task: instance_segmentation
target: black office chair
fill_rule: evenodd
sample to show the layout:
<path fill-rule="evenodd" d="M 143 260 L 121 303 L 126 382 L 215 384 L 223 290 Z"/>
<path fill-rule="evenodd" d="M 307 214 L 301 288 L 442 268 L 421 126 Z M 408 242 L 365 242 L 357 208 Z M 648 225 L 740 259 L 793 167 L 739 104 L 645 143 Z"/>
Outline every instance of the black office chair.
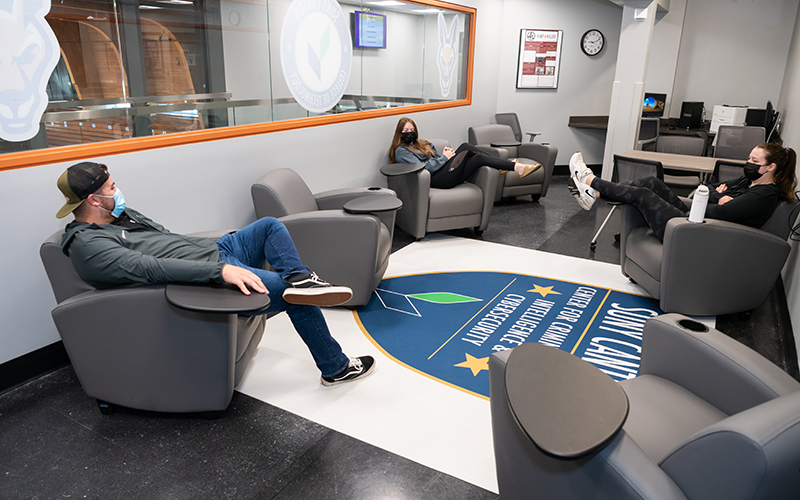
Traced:
<path fill-rule="evenodd" d="M 646 151 L 655 151 L 657 142 L 659 137 L 660 125 L 660 118 L 641 118 L 640 129 L 636 149 Z"/>
<path fill-rule="evenodd" d="M 638 179 L 650 177 L 655 177 L 661 180 L 664 180 L 663 167 L 661 162 L 614 155 L 614 163 L 612 177 L 612 182 L 629 182 Z M 612 207 L 608 214 L 590 243 L 590 250 L 595 251 L 597 240 L 610 219 L 614 213 L 617 206 L 625 203 L 601 198 Z"/>
<path fill-rule="evenodd" d="M 656 145 L 656 151 L 665 153 L 698 156 L 703 156 L 706 148 L 706 140 L 699 136 L 669 135 L 662 135 L 657 138 Z M 701 178 L 696 174 L 689 174 L 680 171 L 667 169 L 664 174 L 664 182 L 679 194 L 686 195 L 700 184 Z"/>
<path fill-rule="evenodd" d="M 744 171 L 745 161 L 739 162 L 726 160 L 717 160 L 711 178 L 712 183 L 726 182 L 730 180 L 736 179 L 744 175 Z"/>

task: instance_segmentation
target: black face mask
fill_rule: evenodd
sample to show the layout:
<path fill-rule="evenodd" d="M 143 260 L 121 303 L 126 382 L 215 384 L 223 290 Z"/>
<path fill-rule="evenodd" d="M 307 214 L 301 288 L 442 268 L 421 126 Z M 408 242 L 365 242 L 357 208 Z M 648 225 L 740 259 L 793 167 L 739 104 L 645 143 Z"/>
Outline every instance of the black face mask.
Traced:
<path fill-rule="evenodd" d="M 763 174 L 759 173 L 759 169 L 763 166 L 747 162 L 744 167 L 744 174 L 747 179 L 751 181 L 755 181 L 762 177 Z"/>
<path fill-rule="evenodd" d="M 417 140 L 417 135 L 416 131 L 411 131 L 413 132 L 402 132 L 401 135 L 401 139 L 404 144 L 411 144 Z"/>

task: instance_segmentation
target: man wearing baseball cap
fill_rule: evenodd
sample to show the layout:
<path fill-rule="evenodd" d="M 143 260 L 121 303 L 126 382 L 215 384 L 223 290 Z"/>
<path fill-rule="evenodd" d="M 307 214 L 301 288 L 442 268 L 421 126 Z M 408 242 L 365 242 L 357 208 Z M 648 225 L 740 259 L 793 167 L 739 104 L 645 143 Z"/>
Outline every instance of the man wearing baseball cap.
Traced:
<path fill-rule="evenodd" d="M 262 218 L 242 229 L 216 240 L 172 233 L 159 224 L 127 206 L 121 191 L 117 187 L 104 164 L 83 161 L 70 167 L 58 179 L 57 186 L 67 201 L 55 216 L 61 218 L 73 213 L 75 220 L 67 225 L 62 240 L 62 251 L 69 256 L 80 277 L 93 286 L 100 288 L 136 283 L 160 284 L 225 282 L 236 285 L 244 294 L 251 294 L 249 287 L 259 293 L 270 293 L 270 306 L 259 314 L 286 311 L 297 331 L 311 352 L 322 375 L 321 382 L 327 386 L 366 377 L 374 368 L 374 359 L 370 356 L 347 358 L 329 331 L 319 306 L 341 305 L 352 297 L 352 291 L 346 287 L 330 285 L 302 264 L 293 242 L 283 223 L 271 217 Z M 275 271 L 260 269 L 265 260 Z"/>

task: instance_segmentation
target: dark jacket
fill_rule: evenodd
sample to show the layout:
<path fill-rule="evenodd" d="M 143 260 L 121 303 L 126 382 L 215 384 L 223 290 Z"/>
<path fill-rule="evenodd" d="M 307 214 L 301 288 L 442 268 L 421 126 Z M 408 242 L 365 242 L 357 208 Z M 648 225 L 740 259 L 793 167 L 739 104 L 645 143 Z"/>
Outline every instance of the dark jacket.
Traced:
<path fill-rule="evenodd" d="M 74 221 L 67 225 L 62 241 L 62 251 L 70 257 L 77 272 L 82 279 L 94 287 L 100 288 L 133 283 L 159 284 L 176 282 L 193 283 L 222 282 L 222 269 L 224 264 L 220 259 L 219 250 L 214 239 L 187 236 L 171 233 L 163 227 L 135 210 L 126 207 L 124 213 L 139 227 L 129 228 L 111 224 L 100 225 Z"/>
<path fill-rule="evenodd" d="M 734 180 L 726 182 L 727 190 L 718 194 L 715 189 L 719 184 L 712 186 L 710 190 L 709 202 L 706 209 L 706 217 L 733 222 L 757 228 L 763 226 L 771 216 L 780 203 L 781 199 L 781 189 L 774 184 L 750 186 L 750 182 L 745 176 Z M 726 195 L 731 196 L 733 199 L 722 205 L 718 204 L 719 199 Z"/>
<path fill-rule="evenodd" d="M 430 159 L 424 153 L 410 150 L 407 146 L 399 146 L 395 151 L 395 158 L 397 163 L 423 163 L 426 169 L 432 174 L 439 170 L 446 163 L 448 159 L 437 152 L 435 146 L 430 144 L 431 149 L 433 150 L 434 154 Z"/>

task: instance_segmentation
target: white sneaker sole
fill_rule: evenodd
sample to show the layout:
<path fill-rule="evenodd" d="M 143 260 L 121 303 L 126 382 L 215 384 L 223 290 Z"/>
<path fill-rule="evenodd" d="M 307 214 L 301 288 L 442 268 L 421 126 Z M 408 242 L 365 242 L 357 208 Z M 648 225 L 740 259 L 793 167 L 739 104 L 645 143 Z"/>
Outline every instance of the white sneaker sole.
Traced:
<path fill-rule="evenodd" d="M 582 157 L 582 153 L 577 152 L 572 155 L 569 163 L 570 171 L 571 175 L 576 183 L 582 183 L 582 178 L 585 178 L 591 171 L 585 164 Z"/>
<path fill-rule="evenodd" d="M 346 287 L 332 286 L 333 287 L 315 288 L 288 288 L 283 293 L 283 298 L 287 303 L 299 305 L 329 306 L 335 306 L 340 305 L 348 301 L 352 298 L 352 290 Z"/>

